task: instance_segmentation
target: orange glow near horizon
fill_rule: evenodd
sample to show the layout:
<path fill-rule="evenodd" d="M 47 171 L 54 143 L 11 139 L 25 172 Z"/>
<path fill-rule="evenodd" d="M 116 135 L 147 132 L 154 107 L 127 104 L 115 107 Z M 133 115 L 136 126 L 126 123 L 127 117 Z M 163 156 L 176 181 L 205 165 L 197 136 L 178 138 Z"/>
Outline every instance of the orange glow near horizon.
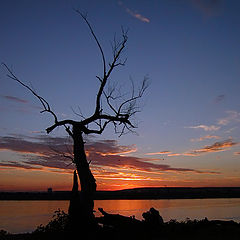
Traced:
<path fill-rule="evenodd" d="M 240 177 L 237 175 L 224 170 L 224 167 L 217 169 L 212 169 L 206 163 L 204 169 L 198 168 L 198 172 L 193 168 L 171 167 L 169 162 L 157 159 L 147 158 L 143 158 L 123 155 L 131 152 L 135 152 L 135 148 L 131 150 L 118 147 L 122 150 L 115 154 L 106 155 L 102 153 L 94 156 L 96 160 L 90 166 L 97 183 L 97 190 L 119 190 L 131 188 L 148 187 L 238 187 L 240 184 Z M 51 164 L 47 165 L 45 162 L 33 161 L 29 163 L 25 161 L 18 161 L 19 155 L 15 152 L 11 152 L 11 161 L 5 161 L 0 167 L 0 191 L 46 191 L 50 186 L 54 191 L 63 190 L 70 191 L 72 187 L 73 168 L 64 169 L 65 163 L 61 165 L 56 164 L 52 166 Z M 92 158 L 91 153 L 87 153 L 90 159 Z M 166 153 L 168 151 L 158 152 L 158 154 Z M 181 164 L 175 162 L 176 166 L 180 166 Z"/>
<path fill-rule="evenodd" d="M 236 177 L 223 178 L 219 179 L 213 178 L 198 178 L 189 174 L 188 178 L 186 177 L 180 180 L 172 173 L 165 173 L 170 176 L 164 176 L 161 178 L 154 176 L 143 176 L 129 172 L 118 172 L 120 173 L 111 175 L 97 174 L 95 176 L 97 183 L 97 190 L 118 190 L 143 187 L 210 187 L 239 186 L 240 178 Z M 48 169 L 42 170 L 31 170 L 14 168 L 0 167 L 1 175 L 1 187 L 0 191 L 45 191 L 51 186 L 55 191 L 62 190 L 70 191 L 72 187 L 72 175 L 71 171 L 67 172 L 53 172 Z"/>

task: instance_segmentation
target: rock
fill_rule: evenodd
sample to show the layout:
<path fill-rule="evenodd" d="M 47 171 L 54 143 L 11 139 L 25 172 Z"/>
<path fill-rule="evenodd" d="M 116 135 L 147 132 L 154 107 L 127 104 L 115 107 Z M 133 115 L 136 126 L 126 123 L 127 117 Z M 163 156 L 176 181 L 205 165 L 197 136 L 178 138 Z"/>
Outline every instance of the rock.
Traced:
<path fill-rule="evenodd" d="M 155 226 L 163 225 L 164 223 L 163 218 L 160 216 L 159 211 L 155 210 L 157 209 L 152 208 L 151 207 L 149 211 L 143 213 L 142 215 L 144 219 L 144 222 L 150 225 Z"/>

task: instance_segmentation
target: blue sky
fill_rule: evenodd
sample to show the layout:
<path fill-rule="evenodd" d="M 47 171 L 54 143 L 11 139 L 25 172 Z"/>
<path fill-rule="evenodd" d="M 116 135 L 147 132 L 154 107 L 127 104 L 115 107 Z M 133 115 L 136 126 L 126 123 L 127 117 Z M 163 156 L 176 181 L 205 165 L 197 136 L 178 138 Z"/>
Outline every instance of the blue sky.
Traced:
<path fill-rule="evenodd" d="M 113 189 L 137 186 L 205 186 L 210 185 L 239 186 L 240 148 L 240 93 L 240 50 L 239 46 L 240 38 L 240 4 L 238 0 L 223 1 L 206 0 L 116 1 L 32 1 L 2 0 L 0 12 L 0 60 L 8 65 L 22 81 L 30 85 L 49 102 L 60 119 L 69 118 L 78 119 L 71 109 L 80 110 L 88 117 L 93 112 L 98 85 L 98 81 L 95 76 L 101 74 L 102 70 L 101 56 L 92 38 L 86 25 L 73 9 L 77 8 L 86 13 L 101 43 L 109 63 L 112 57 L 111 45 L 114 35 L 121 36 L 121 26 L 129 30 L 127 47 L 123 54 L 123 58 L 127 57 L 126 67 L 117 68 L 110 79 L 122 86 L 123 91 L 129 91 L 130 77 L 138 85 L 145 76 L 149 77 L 151 83 L 141 103 L 142 112 L 137 115 L 138 125 L 137 134 L 127 134 L 120 138 L 113 134 L 113 129 L 108 127 L 101 137 L 88 138 L 93 145 L 102 140 L 112 140 L 107 146 L 118 148 L 114 154 L 122 155 L 120 150 L 127 149 L 131 152 L 124 155 L 129 162 L 133 156 L 132 162 L 140 160 L 149 173 L 131 172 L 139 164 L 126 164 L 114 170 L 123 171 L 123 177 L 108 173 L 113 167 L 110 163 L 106 167 L 97 160 L 93 168 L 103 189 L 112 184 Z M 51 117 L 40 113 L 39 102 L 28 92 L 20 86 L 6 77 L 6 70 L 1 66 L 0 73 L 0 122 L 0 159 L 1 167 L 0 178 L 4 179 L 0 189 L 40 189 L 37 184 L 31 187 L 20 183 L 16 187 L 8 178 L 15 170 L 27 183 L 26 169 L 16 164 L 32 157 L 39 158 L 38 153 L 30 150 L 25 146 L 33 141 L 38 142 L 40 137 L 49 137 L 44 130 L 53 123 Z M 58 189 L 68 188 L 71 176 L 70 172 L 54 173 L 51 169 L 61 169 L 57 166 L 47 169 L 45 165 L 43 169 L 33 171 L 53 179 L 68 179 L 68 183 L 56 185 Z M 21 149 L 11 146 L 12 142 L 3 137 L 10 137 L 16 140 L 28 140 Z M 58 128 L 50 137 L 66 137 L 65 131 Z M 193 171 L 183 171 L 178 169 L 192 169 Z M 156 164 L 150 167 L 144 163 Z M 162 177 L 155 177 L 154 172 Z M 31 166 L 35 163 L 25 163 Z M 131 173 L 133 180 L 129 180 Z"/>

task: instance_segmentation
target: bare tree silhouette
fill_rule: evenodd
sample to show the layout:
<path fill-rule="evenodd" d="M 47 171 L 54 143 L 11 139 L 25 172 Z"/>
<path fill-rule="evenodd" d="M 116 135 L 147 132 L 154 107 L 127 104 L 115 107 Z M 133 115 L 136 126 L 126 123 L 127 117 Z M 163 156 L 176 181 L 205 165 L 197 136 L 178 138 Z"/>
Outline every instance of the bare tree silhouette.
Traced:
<path fill-rule="evenodd" d="M 76 10 L 76 13 L 80 15 L 87 25 L 93 38 L 96 43 L 101 55 L 102 60 L 103 72 L 101 76 L 96 76 L 100 83 L 96 98 L 94 113 L 90 117 L 85 117 L 80 113 L 76 113 L 82 119 L 78 121 L 70 119 L 59 120 L 58 116 L 52 109 L 47 100 L 41 96 L 31 87 L 27 85 L 16 76 L 14 72 L 10 69 L 6 63 L 1 63 L 7 69 L 7 76 L 21 85 L 33 94 L 40 102 L 43 109 L 40 113 L 48 113 L 53 117 L 54 123 L 45 130 L 48 134 L 58 127 L 62 126 L 73 140 L 73 161 L 76 166 L 77 172 L 74 172 L 73 195 L 73 199 L 70 203 L 69 211 L 70 217 L 72 216 L 73 222 L 77 222 L 88 228 L 94 224 L 94 220 L 95 218 L 93 213 L 94 203 L 94 194 L 96 191 L 96 181 L 89 166 L 85 152 L 83 134 L 102 134 L 108 124 L 112 124 L 115 132 L 120 136 L 128 132 L 133 132 L 137 126 L 132 121 L 135 114 L 141 110 L 139 106 L 139 100 L 143 95 L 148 86 L 148 78 L 145 76 L 140 86 L 136 91 L 133 82 L 131 90 L 127 95 L 119 93 L 119 89 L 108 84 L 113 70 L 120 66 L 125 66 L 126 60 L 121 60 L 121 55 L 127 43 L 128 39 L 127 31 L 122 28 L 121 37 L 120 41 L 114 38 L 112 45 L 112 51 L 113 57 L 109 64 L 107 64 L 105 54 L 101 45 L 93 29 L 86 16 L 81 13 L 80 11 Z M 77 173 L 81 187 L 81 197 L 78 196 L 78 186 Z"/>

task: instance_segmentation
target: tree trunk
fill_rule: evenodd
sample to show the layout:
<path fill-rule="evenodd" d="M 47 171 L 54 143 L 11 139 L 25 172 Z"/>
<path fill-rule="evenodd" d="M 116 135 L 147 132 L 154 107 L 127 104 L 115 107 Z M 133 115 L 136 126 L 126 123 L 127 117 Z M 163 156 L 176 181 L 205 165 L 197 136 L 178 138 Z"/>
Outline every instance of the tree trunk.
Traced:
<path fill-rule="evenodd" d="M 73 125 L 73 139 L 74 143 L 73 147 L 74 153 L 74 161 L 76 165 L 77 171 L 79 177 L 81 188 L 81 192 L 79 196 L 78 189 L 78 184 L 76 170 L 74 173 L 74 179 L 73 184 L 72 197 L 69 208 L 70 223 L 74 229 L 83 230 L 92 229 L 96 225 L 95 218 L 93 213 L 94 205 L 94 194 L 96 191 L 96 181 L 89 167 L 89 164 L 87 160 L 85 152 L 84 145 L 81 128 L 77 124 L 77 126 Z"/>

